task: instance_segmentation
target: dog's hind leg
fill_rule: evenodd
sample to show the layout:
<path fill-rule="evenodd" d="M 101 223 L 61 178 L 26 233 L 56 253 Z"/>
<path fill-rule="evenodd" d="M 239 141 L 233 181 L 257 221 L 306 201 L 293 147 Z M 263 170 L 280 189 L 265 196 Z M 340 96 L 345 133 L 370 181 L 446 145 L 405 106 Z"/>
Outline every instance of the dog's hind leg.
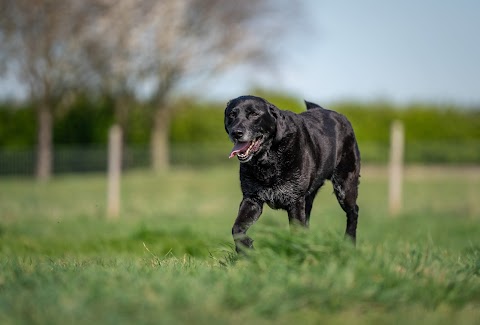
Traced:
<path fill-rule="evenodd" d="M 359 208 L 356 203 L 358 195 L 358 190 L 359 178 L 358 173 L 354 172 L 350 172 L 342 177 L 339 175 L 335 175 L 332 179 L 333 186 L 335 194 L 340 205 L 346 214 L 347 221 L 345 235 L 351 238 L 355 244 L 356 238 L 356 232 L 358 217 Z"/>
<path fill-rule="evenodd" d="M 358 195 L 358 189 L 360 173 L 360 158 L 358 149 L 352 137 L 348 143 L 349 144 L 342 154 L 341 158 L 334 171 L 331 181 L 332 181 L 335 194 L 340 205 L 346 214 L 347 220 L 345 235 L 351 238 L 355 244 L 359 208 L 356 203 Z"/>
<path fill-rule="evenodd" d="M 239 208 L 238 215 L 232 228 L 232 233 L 234 240 L 236 248 L 237 253 L 243 252 L 245 248 L 253 248 L 253 240 L 246 235 L 247 230 L 257 221 L 261 214 L 263 209 L 262 205 L 258 202 L 248 198 L 244 198 L 241 203 Z"/>

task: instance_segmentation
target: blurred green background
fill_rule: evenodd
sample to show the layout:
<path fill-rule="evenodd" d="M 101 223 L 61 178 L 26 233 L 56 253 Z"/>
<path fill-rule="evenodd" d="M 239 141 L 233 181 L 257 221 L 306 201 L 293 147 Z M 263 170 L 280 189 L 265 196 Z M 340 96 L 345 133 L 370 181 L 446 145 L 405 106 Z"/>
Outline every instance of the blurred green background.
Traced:
<path fill-rule="evenodd" d="M 349 118 L 355 130 L 364 163 L 381 165 L 388 163 L 390 126 L 393 120 L 403 121 L 405 130 L 405 160 L 407 164 L 480 165 L 480 110 L 450 105 L 416 104 L 400 106 L 387 102 L 338 102 L 329 104 L 327 108 L 339 111 Z M 108 129 L 115 121 L 113 103 L 90 100 L 84 96 L 80 96 L 56 118 L 53 126 L 54 160 L 54 171 L 58 173 L 73 172 L 102 171 L 106 169 Z M 223 113 L 226 103 L 191 99 L 178 102 L 172 116 L 168 137 L 170 147 L 169 160 L 172 165 L 201 166 L 224 165 L 231 145 L 223 127 Z M 34 147 L 36 142 L 35 113 L 30 105 L 16 106 L 4 104 L 0 112 L 0 174 L 33 174 L 35 163 Z M 147 168 L 151 167 L 149 147 L 152 124 L 147 104 L 137 103 L 131 107 L 124 130 L 125 153 L 124 168 Z M 279 107 L 299 112 L 305 110 L 303 101 L 291 96 L 266 91 L 252 90 L 253 94 L 261 95 Z"/>

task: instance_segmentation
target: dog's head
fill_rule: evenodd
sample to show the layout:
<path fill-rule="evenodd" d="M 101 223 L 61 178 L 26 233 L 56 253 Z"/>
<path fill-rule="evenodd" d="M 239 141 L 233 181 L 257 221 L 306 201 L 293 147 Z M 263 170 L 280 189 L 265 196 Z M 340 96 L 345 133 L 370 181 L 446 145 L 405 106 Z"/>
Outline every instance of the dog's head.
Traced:
<path fill-rule="evenodd" d="M 259 97 L 251 96 L 242 96 L 228 102 L 225 112 L 224 120 L 225 124 L 225 129 L 234 145 L 229 158 L 236 156 L 240 162 L 248 162 L 257 154 L 268 149 L 272 142 L 280 137 L 284 126 L 280 117 L 280 112 L 274 105 Z"/>

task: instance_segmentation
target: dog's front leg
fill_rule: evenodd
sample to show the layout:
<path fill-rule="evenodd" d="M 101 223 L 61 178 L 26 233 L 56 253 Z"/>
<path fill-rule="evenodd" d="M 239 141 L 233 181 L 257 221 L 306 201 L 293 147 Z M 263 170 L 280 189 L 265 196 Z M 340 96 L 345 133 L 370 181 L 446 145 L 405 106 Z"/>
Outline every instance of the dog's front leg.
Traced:
<path fill-rule="evenodd" d="M 250 226 L 256 222 L 260 216 L 263 208 L 262 204 L 254 200 L 248 198 L 244 198 L 241 203 L 239 209 L 238 215 L 233 226 L 232 230 L 232 234 L 235 242 L 236 250 L 239 254 L 241 252 L 246 248 L 253 248 L 253 240 L 245 234 Z"/>
<path fill-rule="evenodd" d="M 305 209 L 305 205 L 306 203 L 304 198 L 300 198 L 293 204 L 287 209 L 290 226 L 293 229 L 298 226 L 302 226 L 303 227 L 308 228 L 308 221 L 306 215 Z"/>

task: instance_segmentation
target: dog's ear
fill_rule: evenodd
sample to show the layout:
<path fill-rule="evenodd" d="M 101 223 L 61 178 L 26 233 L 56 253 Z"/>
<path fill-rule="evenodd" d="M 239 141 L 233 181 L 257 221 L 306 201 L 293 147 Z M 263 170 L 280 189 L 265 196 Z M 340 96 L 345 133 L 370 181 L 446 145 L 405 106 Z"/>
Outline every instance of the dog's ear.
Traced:
<path fill-rule="evenodd" d="M 228 134 L 229 132 L 227 128 L 227 110 L 228 110 L 230 105 L 232 101 L 231 99 L 226 105 L 226 107 L 224 111 L 224 124 L 225 130 L 227 133 Z"/>
<path fill-rule="evenodd" d="M 273 116 L 276 122 L 276 128 L 275 141 L 279 141 L 283 138 L 286 131 L 286 125 L 285 118 L 279 109 L 271 103 L 267 102 L 267 105 L 269 113 Z"/>

